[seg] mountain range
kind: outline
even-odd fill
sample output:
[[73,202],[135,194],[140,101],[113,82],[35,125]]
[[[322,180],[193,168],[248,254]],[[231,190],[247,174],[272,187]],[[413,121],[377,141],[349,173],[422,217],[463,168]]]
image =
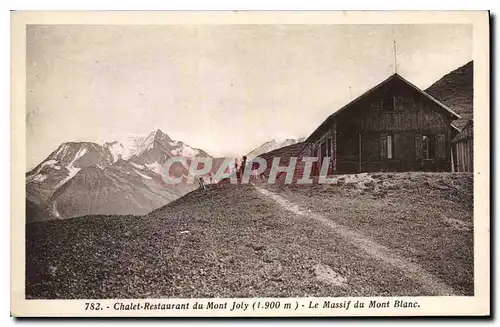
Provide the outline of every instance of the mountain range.
[[[188,165],[193,157],[205,157],[214,159],[211,174],[214,174],[226,158],[213,158],[204,150],[192,147],[180,141],[174,140],[160,130],[155,130],[145,137],[137,136],[130,136],[120,140],[111,141],[100,144],[92,142],[67,142],[62,144],[38,165],[26,174],[26,204],[27,222],[43,220],[60,219],[91,215],[143,215],[176,199],[197,188],[198,184],[181,183],[176,185],[166,184],[163,178],[163,165],[170,157],[179,156],[186,158]],[[252,150],[247,156],[251,159],[261,154],[299,142],[298,140],[288,139],[282,141],[272,140]],[[171,165],[169,176],[186,178],[189,172],[181,163]],[[211,180],[205,176],[205,182]]]
[[[181,183],[176,185],[167,185],[162,178],[162,166],[169,157],[182,156],[189,160],[194,157],[211,157],[204,151],[190,146],[180,141],[173,140],[160,130],[155,130],[146,137],[135,137],[122,141],[107,142],[101,145],[93,142],[67,142],[62,144],[37,166],[26,174],[27,210],[27,221],[74,217],[94,214],[109,215],[143,215],[197,188],[196,184]],[[187,170],[181,163],[172,165],[169,173],[173,177],[187,176]]]

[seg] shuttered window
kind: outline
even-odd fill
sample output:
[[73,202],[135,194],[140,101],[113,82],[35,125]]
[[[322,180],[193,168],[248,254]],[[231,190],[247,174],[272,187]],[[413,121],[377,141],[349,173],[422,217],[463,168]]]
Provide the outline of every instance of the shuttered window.
[[[432,135],[422,135],[422,155],[424,159],[435,159],[438,155],[438,139],[436,136]],[[444,149],[443,147],[443,151],[444,153]]]
[[383,133],[380,136],[380,157],[381,159],[385,159],[387,156],[386,157],[387,149],[387,134]]
[[445,137],[443,134],[439,134],[438,136],[437,134],[437,157],[441,158],[445,158],[446,157],[445,142]]
[[404,98],[402,96],[398,96],[394,98],[394,104],[395,110],[404,110]]
[[416,158],[417,160],[421,160],[422,158],[422,135],[419,133],[418,132],[415,136],[415,144]]
[[388,134],[382,133],[380,137],[380,158],[383,159],[393,159],[395,156],[395,139],[394,134]]
[[425,135],[423,135],[422,138],[422,154],[424,159],[429,159],[430,157],[429,151],[430,143],[429,136]]
[[394,136],[392,135],[387,135],[387,157],[388,159],[392,159],[393,158],[393,154],[394,148],[393,150],[394,142]]

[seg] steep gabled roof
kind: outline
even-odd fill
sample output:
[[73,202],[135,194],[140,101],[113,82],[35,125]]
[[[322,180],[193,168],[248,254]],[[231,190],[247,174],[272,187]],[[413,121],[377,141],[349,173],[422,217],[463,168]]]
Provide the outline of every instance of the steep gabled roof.
[[463,139],[469,138],[473,138],[473,120],[468,120],[467,122],[459,133],[450,141],[453,143],[455,143]]
[[461,129],[454,124],[452,123],[450,124],[452,128],[456,130],[457,132],[461,132]]
[[372,93],[388,83],[393,80],[399,80],[403,82],[431,101],[437,104],[441,108],[446,111],[450,114],[456,119],[462,118],[456,113],[448,107],[413,84],[404,78],[400,74],[395,73],[377,85],[367,91],[358,97],[342,107],[338,110],[329,116],[317,129],[307,138],[305,142],[309,142],[317,133],[317,132],[321,130],[323,126],[327,125],[331,122],[333,118],[345,110],[351,107]]

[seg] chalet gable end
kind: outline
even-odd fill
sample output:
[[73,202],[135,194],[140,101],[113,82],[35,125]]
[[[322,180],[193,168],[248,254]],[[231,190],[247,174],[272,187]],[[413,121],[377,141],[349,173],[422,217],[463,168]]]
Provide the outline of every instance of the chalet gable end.
[[331,166],[329,173],[346,172],[381,171],[436,170],[448,170],[450,166],[450,145],[452,136],[455,132],[452,126],[452,121],[460,117],[450,109],[399,75],[395,74],[329,116],[306,140],[306,153],[318,158],[321,163],[325,157],[329,159]]

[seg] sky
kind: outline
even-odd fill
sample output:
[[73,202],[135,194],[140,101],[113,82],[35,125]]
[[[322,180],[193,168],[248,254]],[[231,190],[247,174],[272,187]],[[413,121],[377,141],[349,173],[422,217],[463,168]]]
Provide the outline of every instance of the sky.
[[423,90],[444,75],[472,60],[472,30],[470,25],[421,25],[165,25],[161,26],[31,25],[27,27],[27,83],[26,110],[27,168],[31,169],[43,160],[63,142],[74,141],[102,142],[125,138],[129,135],[146,135],[159,128],[172,138],[204,150],[213,156],[240,156],[271,139],[299,138],[309,135],[327,116],[394,73],[396,60],[398,73]]

